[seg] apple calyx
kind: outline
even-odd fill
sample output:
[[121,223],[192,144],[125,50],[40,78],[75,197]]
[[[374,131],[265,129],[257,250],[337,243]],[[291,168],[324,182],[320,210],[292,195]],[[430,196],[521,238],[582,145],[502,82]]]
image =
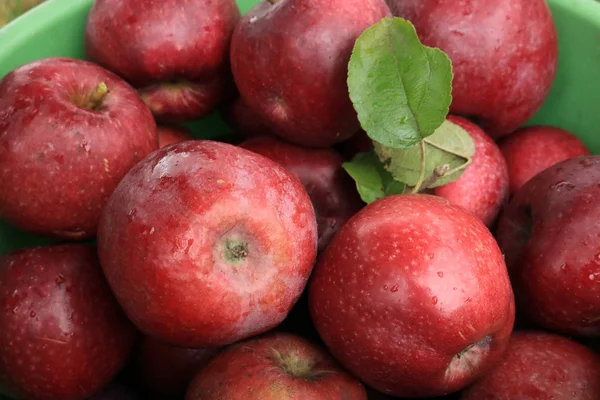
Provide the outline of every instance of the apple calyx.
[[90,94],[87,98],[86,98],[78,105],[83,108],[93,111],[99,110],[102,106],[104,102],[106,95],[110,92],[107,86],[104,82],[100,82],[96,87]]
[[249,254],[248,247],[248,243],[238,240],[227,240],[224,250],[224,258],[229,262],[237,264],[241,263]]

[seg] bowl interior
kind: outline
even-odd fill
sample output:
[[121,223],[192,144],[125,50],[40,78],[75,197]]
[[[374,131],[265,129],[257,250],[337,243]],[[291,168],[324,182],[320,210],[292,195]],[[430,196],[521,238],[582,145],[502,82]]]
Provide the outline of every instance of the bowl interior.
[[[567,129],[578,135],[595,154],[600,152],[600,4],[592,0],[549,0],[559,33],[560,55],[558,74],[551,93],[543,106],[529,124],[549,124]],[[35,60],[51,56],[84,57],[83,33],[88,12],[93,0],[49,0],[0,30],[0,78],[16,67]],[[0,254],[27,246],[50,243],[48,239],[28,235],[0,221]],[[232,134],[231,129],[223,122],[217,113],[207,118],[190,124],[198,138],[214,138]],[[246,12],[260,0],[238,0],[241,11]]]

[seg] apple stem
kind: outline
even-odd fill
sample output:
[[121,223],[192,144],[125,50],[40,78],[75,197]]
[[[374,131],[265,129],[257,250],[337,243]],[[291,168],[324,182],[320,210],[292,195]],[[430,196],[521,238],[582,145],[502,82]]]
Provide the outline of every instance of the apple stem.
[[421,193],[428,189],[428,188],[438,180],[446,175],[450,168],[449,164],[445,164],[441,166],[434,169],[433,174],[426,179],[422,181],[420,185],[415,186],[413,193]]
[[92,110],[97,110],[102,104],[105,98],[109,91],[107,86],[104,82],[100,82],[94,90],[89,96],[83,107]]

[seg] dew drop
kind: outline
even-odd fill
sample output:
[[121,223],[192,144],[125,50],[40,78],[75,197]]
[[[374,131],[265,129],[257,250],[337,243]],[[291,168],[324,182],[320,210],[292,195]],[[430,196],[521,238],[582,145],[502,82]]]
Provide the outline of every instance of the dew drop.
[[393,287],[392,285],[391,292],[397,292],[398,290],[398,285],[394,285]]
[[388,286],[386,285],[384,285],[383,288],[384,290],[388,290]]
[[438,299],[437,296],[433,296],[431,300],[432,300],[432,304],[435,305],[438,303]]
[[85,141],[82,143],[82,147],[86,153],[89,153],[90,152],[90,148],[89,144]]
[[19,307],[14,307],[16,308],[13,308],[12,312],[15,313],[17,313],[19,311]]
[[560,268],[563,272],[567,272],[567,266],[564,262],[560,267]]
[[569,182],[564,180],[561,180],[556,183],[550,186],[550,189],[563,189],[563,188],[568,191],[569,191],[575,188],[575,187],[576,186]]
[[437,274],[440,278],[443,278],[444,274],[442,271],[438,271]]
[[31,311],[30,313],[30,317],[32,318],[36,317],[36,313],[35,311]]

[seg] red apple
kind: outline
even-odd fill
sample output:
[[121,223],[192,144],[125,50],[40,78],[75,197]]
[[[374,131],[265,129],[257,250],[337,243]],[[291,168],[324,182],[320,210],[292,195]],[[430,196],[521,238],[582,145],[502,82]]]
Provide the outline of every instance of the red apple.
[[368,205],[346,223],[335,236],[314,270],[309,289],[309,304],[314,323],[322,338],[336,359],[353,374],[366,384],[383,393],[401,397],[418,397],[443,395],[463,389],[498,364],[507,346],[514,323],[514,306],[513,295],[502,255],[491,233],[479,219],[439,197],[422,194],[385,197]]
[[522,128],[500,141],[499,145],[508,165],[510,181],[510,191],[513,195],[528,181],[536,175],[544,170],[561,161],[583,155],[589,155],[590,152],[582,141],[566,130],[550,126],[533,126]]
[[450,113],[474,117],[489,135],[497,137],[510,133],[530,119],[543,103],[555,78],[558,50],[556,29],[546,0],[498,0],[476,1],[430,0],[387,0],[394,15],[408,19],[413,23],[422,42],[426,45],[440,48],[449,55],[453,65],[453,98]]
[[361,128],[348,94],[347,79],[348,62],[355,42],[365,29],[391,14],[384,0],[269,0],[261,2],[242,18],[234,32],[231,45],[231,59],[233,75],[242,98],[248,103],[263,122],[276,134],[296,144],[323,147],[329,146],[349,138]]
[[476,125],[463,118],[449,115],[448,120],[466,130],[474,141],[475,147],[475,153],[472,159],[472,163],[466,168],[460,178],[453,182],[433,189],[433,194],[447,199],[479,218],[489,227],[493,225],[500,210],[508,198],[509,190],[509,177],[506,162],[498,146],[485,132]]
[[177,126],[158,126],[157,128],[159,144],[159,148],[165,147],[172,144],[194,139],[192,132],[188,129],[183,127]]
[[273,334],[233,345],[215,357],[202,369],[189,386],[185,400],[243,400],[250,399],[273,400],[343,400],[367,400],[366,391],[359,381],[349,375],[322,349],[299,337],[288,334]]
[[133,89],[114,74],[98,66],[84,61],[61,58],[50,58],[27,64],[6,75],[0,83],[0,194],[0,217],[19,228],[31,233],[73,239],[89,238],[95,236],[100,213],[108,197],[128,170],[138,161],[158,147],[155,123],[150,112]]
[[514,332],[502,364],[463,393],[461,400],[543,400],[547,399],[594,400],[600,399],[600,358],[590,349],[578,343],[561,336],[535,331]]
[[92,60],[117,73],[137,88],[157,119],[162,122],[181,122],[200,118],[214,111],[225,97],[232,82],[228,62],[229,43],[234,28],[240,16],[235,0],[164,0],[160,1],[144,0],[133,1],[111,0],[95,0],[88,17],[85,34],[87,56]]
[[355,184],[342,167],[344,160],[338,153],[331,149],[320,149],[301,147],[286,142],[275,137],[267,137],[263,136],[251,139],[241,144],[241,147],[262,155],[278,163],[299,179],[306,189],[314,206],[317,218],[319,237],[318,247],[320,251],[324,250],[333,236],[344,223],[359,210],[364,206],[357,192]]
[[133,346],[136,333],[134,328],[126,318],[113,296],[103,276],[96,257],[95,249],[78,243],[26,249],[0,256],[0,374],[0,380],[19,398],[36,399],[76,400],[89,398],[108,384],[124,364]]
[[298,299],[311,272],[317,249],[317,228],[315,214],[309,197],[299,181],[277,163],[247,150],[228,144],[200,140],[179,143],[157,151],[138,164],[127,174],[111,197],[102,216],[98,236],[99,253],[103,269],[115,294],[129,316],[142,332],[157,339],[177,346],[203,348],[225,345],[270,330],[281,322]]
[[174,398],[182,398],[190,381],[194,376],[210,359],[216,353],[216,349],[196,349],[175,347],[145,336],[142,341],[135,365],[140,382],[147,395],[157,399]]
[[271,136],[272,134],[270,130],[266,125],[247,103],[241,98],[239,97],[227,105],[222,112],[224,119],[236,133],[245,137],[248,138],[260,136]]
[[566,334],[596,337],[600,335],[600,225],[598,217],[600,210],[600,156],[581,156],[560,162],[542,172],[526,183],[516,194],[499,219],[497,239],[505,255],[519,310],[530,320],[545,328]]

